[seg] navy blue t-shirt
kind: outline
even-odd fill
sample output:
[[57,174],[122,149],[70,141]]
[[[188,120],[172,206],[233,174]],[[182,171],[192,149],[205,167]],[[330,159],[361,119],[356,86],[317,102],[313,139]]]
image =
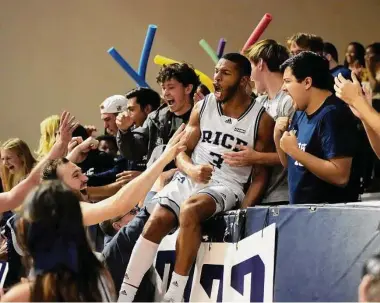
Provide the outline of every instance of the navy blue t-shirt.
[[[295,130],[298,143],[300,149],[317,157],[326,160],[341,157],[354,157],[357,152],[357,139],[358,137],[355,119],[350,110],[342,101],[333,95],[331,95],[326,100],[322,106],[312,115],[308,115],[302,111],[297,111],[294,116],[289,130]],[[326,182],[320,179],[315,175],[309,171],[300,163],[288,156],[288,175],[290,204],[329,203],[350,202],[357,201],[360,186],[358,180],[353,180],[358,177],[352,173],[348,185],[344,187],[339,187]]]

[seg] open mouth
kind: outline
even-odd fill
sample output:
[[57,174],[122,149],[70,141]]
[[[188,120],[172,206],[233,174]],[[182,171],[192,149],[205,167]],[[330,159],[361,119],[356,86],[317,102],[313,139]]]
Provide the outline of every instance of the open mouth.
[[221,86],[216,83],[213,83],[214,87],[215,91],[214,89],[214,94],[217,99],[220,99],[222,94],[222,90]]
[[14,170],[15,167],[13,165],[9,165],[7,166],[8,170]]
[[81,187],[80,191],[83,195],[87,195],[87,183],[84,183]]
[[173,99],[167,99],[166,101],[169,106],[172,106],[175,102],[175,100]]

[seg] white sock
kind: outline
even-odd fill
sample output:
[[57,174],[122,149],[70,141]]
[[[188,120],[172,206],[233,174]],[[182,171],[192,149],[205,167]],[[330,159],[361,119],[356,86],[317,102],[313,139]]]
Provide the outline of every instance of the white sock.
[[173,271],[171,282],[168,290],[164,297],[163,301],[166,302],[182,302],[183,300],[184,291],[188,280],[189,276],[182,276],[178,274]]
[[131,285],[122,283],[122,287],[120,290],[119,297],[117,302],[133,302],[134,299],[136,295],[138,288],[135,287]]
[[142,236],[140,236],[136,243],[131,255],[131,257],[121,286],[120,291],[118,302],[132,302],[136,294],[138,288],[145,274],[149,269],[153,263],[155,257],[158,249],[159,245],[146,239]]

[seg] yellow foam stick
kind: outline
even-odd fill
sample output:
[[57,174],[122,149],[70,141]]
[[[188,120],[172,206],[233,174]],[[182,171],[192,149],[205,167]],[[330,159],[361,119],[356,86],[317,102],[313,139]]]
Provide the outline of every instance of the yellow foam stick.
[[[196,73],[199,77],[201,82],[212,92],[214,91],[213,81],[207,75],[200,71],[196,69],[195,70]],[[180,62],[160,55],[156,55],[154,58],[154,63],[158,65],[162,65],[166,64],[166,65],[174,63],[180,63]]]

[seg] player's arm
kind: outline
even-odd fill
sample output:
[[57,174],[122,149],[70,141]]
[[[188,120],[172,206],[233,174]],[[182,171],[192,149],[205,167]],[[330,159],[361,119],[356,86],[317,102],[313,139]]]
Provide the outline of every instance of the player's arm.
[[188,124],[186,128],[186,134],[188,135],[187,146],[186,151],[179,154],[176,159],[176,164],[179,169],[191,178],[194,182],[201,183],[208,183],[211,178],[213,170],[213,166],[210,164],[194,165],[191,159],[191,155],[201,137],[200,124],[200,113],[202,106],[205,101],[196,103],[192,111]]
[[[269,177],[269,168],[263,165],[254,165],[252,173],[252,181],[250,186],[246,194],[242,204],[242,208],[246,208],[255,204],[259,203],[266,189]],[[272,118],[265,112],[264,112],[260,119],[257,139],[255,145],[255,150],[259,152],[268,153],[273,152],[275,148],[273,140],[274,122]]]
[[81,202],[81,208],[83,217],[84,225],[93,225],[126,213],[138,204],[147,194],[167,164],[171,162],[178,154],[180,152],[184,151],[186,147],[186,136],[184,131],[185,125],[182,125],[176,132],[170,140],[163,154],[147,169],[140,175],[127,184],[115,195],[109,198],[94,204]]
[[186,142],[187,147],[186,151],[180,153],[176,158],[176,166],[182,171],[188,175],[190,175],[195,166],[191,159],[191,155],[197,144],[199,140],[201,135],[200,128],[200,111],[202,102],[195,103],[195,105],[191,113],[189,121],[185,129],[188,136],[187,144]]

